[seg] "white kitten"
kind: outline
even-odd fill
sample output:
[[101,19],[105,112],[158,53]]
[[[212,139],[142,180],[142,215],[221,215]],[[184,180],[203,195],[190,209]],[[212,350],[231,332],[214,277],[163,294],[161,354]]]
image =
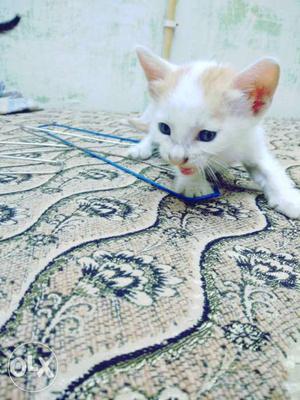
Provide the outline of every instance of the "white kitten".
[[230,67],[212,62],[197,62],[181,66],[174,65],[155,55],[144,47],[137,47],[137,53],[148,81],[152,102],[140,119],[130,121],[140,129],[148,131],[148,135],[137,145],[130,149],[131,156],[135,158],[150,158],[154,146],[158,146],[162,158],[176,166],[177,174],[175,189],[188,196],[197,196],[211,191],[210,185],[207,181],[205,171],[211,174],[235,163],[243,163],[253,178],[260,186],[268,199],[269,205],[290,218],[300,218],[300,193],[281,167],[269,152],[265,141],[263,128],[259,125],[262,116],[270,104],[279,80],[279,66],[276,61],[270,58],[263,58],[238,74]]

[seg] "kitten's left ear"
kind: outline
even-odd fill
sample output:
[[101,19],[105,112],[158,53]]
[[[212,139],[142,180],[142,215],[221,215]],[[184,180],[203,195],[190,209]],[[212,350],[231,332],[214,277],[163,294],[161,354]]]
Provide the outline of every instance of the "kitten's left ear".
[[141,65],[150,84],[153,81],[160,81],[166,78],[168,74],[174,70],[174,65],[151,52],[150,50],[143,46],[137,46],[136,51]]
[[267,109],[271,102],[279,81],[280,69],[278,62],[272,58],[263,58],[243,71],[235,78],[234,83],[235,88],[242,91],[247,97],[253,115],[258,115]]

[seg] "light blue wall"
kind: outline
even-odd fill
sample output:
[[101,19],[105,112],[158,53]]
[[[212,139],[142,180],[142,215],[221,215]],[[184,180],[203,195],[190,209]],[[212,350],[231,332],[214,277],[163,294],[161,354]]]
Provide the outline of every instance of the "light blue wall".
[[[142,110],[146,102],[146,85],[133,50],[137,43],[146,45],[161,53],[163,33],[162,27],[167,0],[29,0],[25,1],[1,0],[0,19],[6,20],[18,13],[22,16],[21,24],[16,30],[0,37],[0,76],[9,86],[20,89],[23,93],[36,99],[45,107],[111,110],[123,112]],[[300,0],[178,0],[177,19],[179,25],[176,31],[172,56],[173,61],[180,62],[198,58],[212,58],[233,63],[242,68],[262,55],[272,55],[278,57],[282,66],[282,75],[280,85],[272,110],[272,115],[300,117],[299,97],[300,91]]]
[[101,109],[119,111],[138,110],[145,104],[144,90],[145,86],[134,52],[135,43],[142,41],[154,47],[157,52],[161,50],[161,28],[164,12],[164,2],[159,0],[129,0],[31,0],[23,1],[1,0],[0,18],[4,19],[11,18],[17,11],[22,17],[21,23],[16,30],[0,38],[0,79],[4,79],[9,86],[14,86],[41,102],[43,106],[61,106],[88,109]]
[[193,58],[215,58],[220,61],[232,63],[241,69],[259,58],[267,55],[277,57],[281,66],[281,77],[279,87],[271,109],[270,115],[284,117],[300,117],[300,0],[182,0],[178,1],[178,20],[180,24],[177,30],[173,51],[173,59],[178,62]]

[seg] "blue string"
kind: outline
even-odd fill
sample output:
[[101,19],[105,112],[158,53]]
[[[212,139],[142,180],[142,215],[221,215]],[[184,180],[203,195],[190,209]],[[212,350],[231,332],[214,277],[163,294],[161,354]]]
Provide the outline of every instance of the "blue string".
[[[190,203],[194,203],[211,199],[219,197],[221,195],[217,187],[214,187],[214,192],[202,196],[194,197],[188,197],[174,191],[154,181],[149,178],[130,169],[99,154],[94,151],[84,148],[73,143],[61,137],[57,134],[52,132],[43,132],[47,135],[53,138],[58,140],[64,144],[75,149],[79,150],[92,157],[98,159],[107,163],[118,169],[131,175],[149,184],[174,196],[183,201]],[[94,131],[77,128],[61,124],[53,123],[49,124],[39,125],[39,128],[60,127],[65,128],[71,130],[87,133],[91,135],[112,138],[122,140],[124,141],[137,143],[139,140],[127,138],[123,138],[119,136],[102,133]]]
[[108,134],[100,132],[84,129],[73,127],[71,127],[67,125],[59,124],[54,122],[53,124],[45,125],[43,126],[52,126],[64,128],[71,130],[82,132],[95,136],[105,137],[110,138],[117,139],[121,141],[134,143],[138,143],[139,141],[138,139],[128,138],[126,138],[111,134]]

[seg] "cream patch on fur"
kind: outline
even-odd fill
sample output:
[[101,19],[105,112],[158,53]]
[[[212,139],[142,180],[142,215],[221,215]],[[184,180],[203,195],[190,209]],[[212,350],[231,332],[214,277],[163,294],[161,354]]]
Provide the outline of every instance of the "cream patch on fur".
[[232,68],[226,66],[216,65],[207,68],[200,76],[200,86],[203,92],[204,97],[207,105],[212,115],[216,118],[220,118],[224,113],[228,105],[228,99],[231,97],[235,97],[235,92],[232,86],[236,73]]
[[187,75],[190,70],[190,66],[181,66],[183,67],[178,67],[176,70],[170,71],[166,77],[162,80],[158,80],[150,81],[149,84],[149,89],[150,93],[154,98],[158,99],[166,96],[174,91],[182,78]]

